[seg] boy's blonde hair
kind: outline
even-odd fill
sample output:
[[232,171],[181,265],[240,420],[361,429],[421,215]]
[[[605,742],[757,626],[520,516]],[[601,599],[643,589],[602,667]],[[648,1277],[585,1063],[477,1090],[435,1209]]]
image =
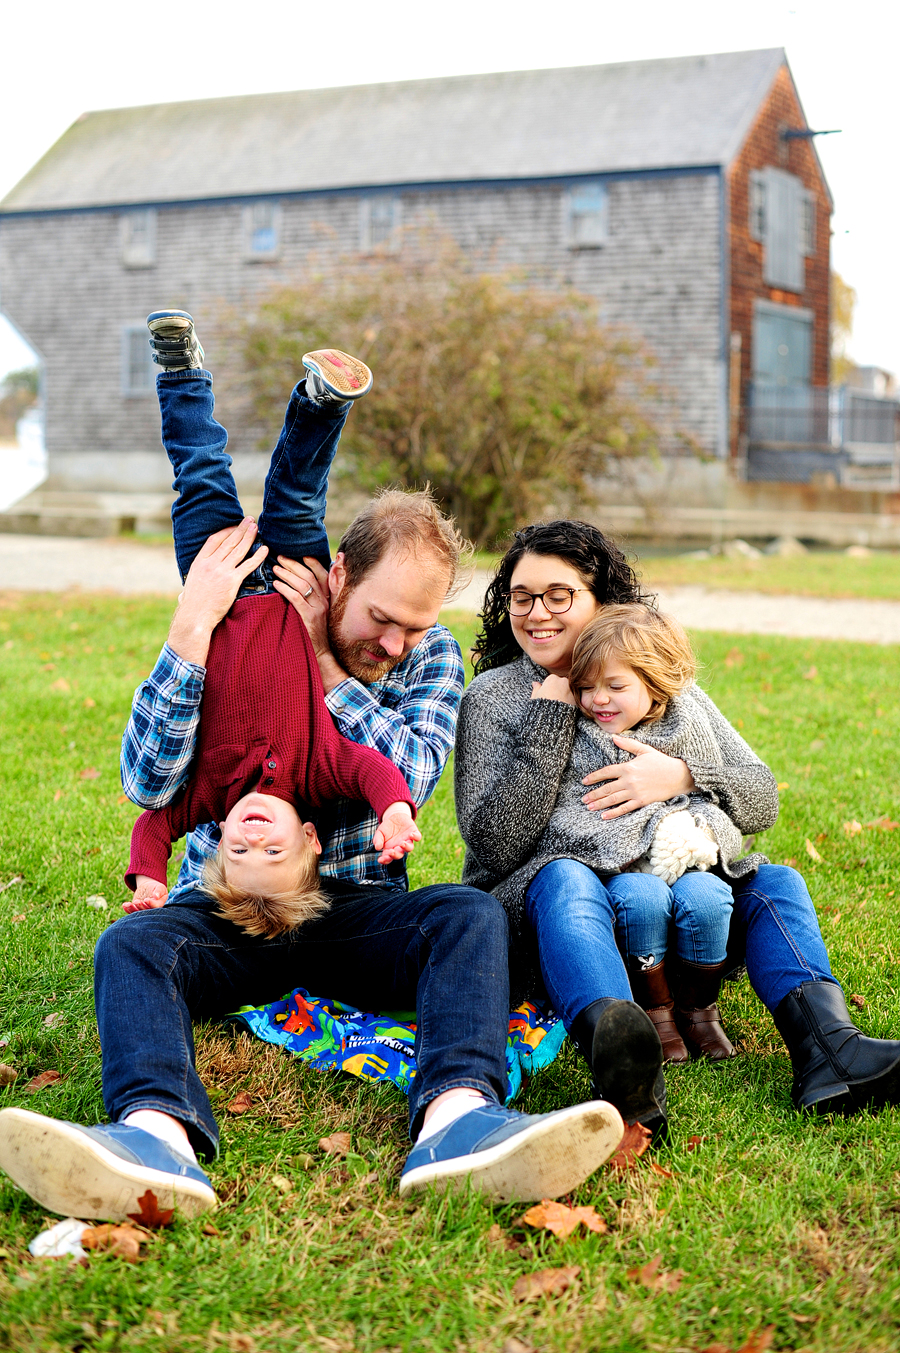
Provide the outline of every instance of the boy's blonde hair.
[[603,606],[582,631],[575,645],[569,680],[570,687],[577,698],[580,691],[595,686],[607,661],[616,657],[633,670],[644,685],[652,701],[650,710],[642,722],[649,723],[662,717],[671,699],[683,691],[695,678],[696,662],[687,634],[674,618],[640,603]]
[[216,915],[231,922],[249,935],[273,938],[292,930],[328,910],[331,903],[319,886],[318,855],[311,847],[302,851],[298,864],[294,887],[288,890],[264,894],[234,885],[227,880],[224,846],[220,845],[216,855],[207,860],[203,875],[203,889],[220,904]]

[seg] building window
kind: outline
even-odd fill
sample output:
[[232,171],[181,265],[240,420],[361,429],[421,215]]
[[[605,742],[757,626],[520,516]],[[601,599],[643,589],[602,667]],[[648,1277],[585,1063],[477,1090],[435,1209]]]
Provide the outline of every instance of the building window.
[[751,174],[749,181],[749,233],[763,244],[763,279],[768,285],[800,293],[805,286],[805,256],[814,251],[815,198],[803,188],[801,179],[771,165]]
[[120,219],[120,243],[122,264],[127,268],[144,268],[154,266],[156,262],[156,211],[150,208],[123,213]]
[[248,261],[265,261],[277,258],[280,250],[281,216],[279,203],[262,201],[246,205],[243,210],[244,257]]
[[401,198],[395,195],[382,194],[363,197],[360,201],[359,238],[360,252],[369,253],[377,249],[382,251],[397,252],[400,246]]
[[816,198],[811,192],[804,192],[801,197],[800,227],[801,237],[801,252],[806,256],[814,255],[816,247]]
[[564,196],[564,221],[566,243],[570,249],[601,247],[608,240],[608,192],[605,182],[589,182],[572,186]]
[[152,360],[148,331],[145,323],[124,326],[122,333],[121,362],[121,383],[122,393],[127,396],[133,396],[151,393],[155,390],[155,377],[157,369]]
[[761,242],[765,240],[765,228],[766,184],[764,175],[759,172],[751,172],[749,179],[749,232],[752,239]]
[[806,387],[810,383],[812,351],[813,315],[809,310],[758,300],[755,304],[753,335],[753,379],[756,386],[771,387]]

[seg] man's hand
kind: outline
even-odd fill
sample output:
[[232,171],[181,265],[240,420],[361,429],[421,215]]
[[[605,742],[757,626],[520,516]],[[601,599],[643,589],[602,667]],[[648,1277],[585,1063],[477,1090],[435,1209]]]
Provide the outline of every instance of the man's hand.
[[158,881],[147,876],[137,875],[136,880],[136,888],[132,900],[122,903],[123,911],[130,913],[146,909],[155,909],[163,906],[167,900],[168,892],[164,885]]
[[310,637],[319,667],[324,690],[326,694],[343,681],[348,679],[348,673],[339,665],[331,650],[328,629],[328,615],[330,603],[329,574],[315,557],[305,557],[302,563],[280,556],[273,570],[276,576],[275,587],[291,604],[303,620]]
[[599,789],[590,791],[581,798],[588,808],[594,811],[601,810],[604,820],[615,819],[653,802],[664,802],[678,795],[689,793],[696,786],[685,761],[670,757],[640,742],[622,735],[617,735],[612,738],[617,746],[633,754],[635,759],[627,763],[608,766],[593,772],[584,778],[583,784],[592,785],[604,782]]
[[250,556],[246,556],[258,532],[253,518],[245,518],[240,524],[213,534],[199,551],[189,571],[168,636],[169,645],[181,658],[201,666],[205,665],[212,632],[228,612],[242,584],[266,557],[268,547],[264,546]]
[[577,707],[577,701],[571,690],[568,679],[551,674],[540,683],[533,681],[531,699],[547,699],[559,701]]
[[388,806],[373,837],[373,846],[380,851],[377,863],[386,864],[398,859],[412,850],[416,842],[422,839],[420,833],[413,820],[409,804],[401,801]]

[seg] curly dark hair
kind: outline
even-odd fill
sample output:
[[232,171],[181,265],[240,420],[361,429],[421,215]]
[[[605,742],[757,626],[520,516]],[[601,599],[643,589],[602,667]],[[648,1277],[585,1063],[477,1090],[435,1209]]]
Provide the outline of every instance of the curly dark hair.
[[652,603],[653,599],[642,591],[638,578],[622,551],[596,527],[580,520],[563,519],[545,523],[535,523],[516,532],[487,589],[480,619],[482,627],[476,639],[475,675],[507,664],[520,656],[522,651],[513,634],[506,601],[514,568],[525,554],[560,557],[579,573],[600,603]]

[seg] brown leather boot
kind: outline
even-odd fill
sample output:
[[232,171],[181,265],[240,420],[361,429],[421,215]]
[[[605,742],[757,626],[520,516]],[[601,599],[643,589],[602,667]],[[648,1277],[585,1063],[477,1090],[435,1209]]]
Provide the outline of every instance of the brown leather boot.
[[691,1059],[673,1018],[673,1001],[663,961],[648,969],[642,969],[632,960],[629,966],[629,979],[636,1002],[644,1009],[655,1026],[662,1044],[664,1063],[686,1063]]
[[735,1057],[737,1053],[724,1031],[716,1003],[723,976],[730,965],[727,961],[714,965],[701,965],[680,960],[676,988],[674,1018],[691,1058],[719,1061]]

